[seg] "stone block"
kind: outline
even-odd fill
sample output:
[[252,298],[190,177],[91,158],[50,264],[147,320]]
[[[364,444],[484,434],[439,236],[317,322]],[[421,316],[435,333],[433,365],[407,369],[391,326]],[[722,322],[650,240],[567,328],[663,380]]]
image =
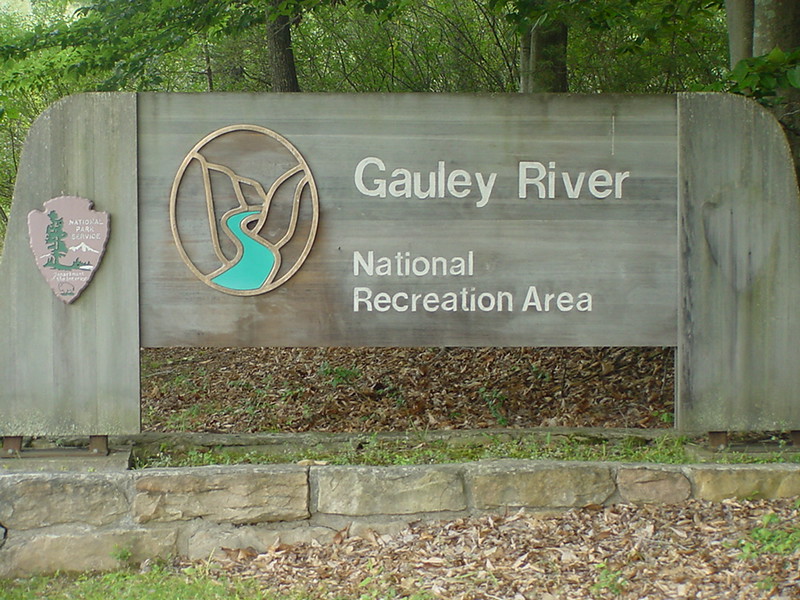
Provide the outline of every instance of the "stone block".
[[125,566],[127,560],[135,564],[149,558],[166,558],[176,554],[176,532],[168,529],[147,529],[143,528],[99,530],[91,528],[70,528],[70,530],[9,537],[6,545],[0,552],[0,577],[16,577],[56,572],[80,572],[113,570]]
[[133,509],[134,518],[140,523],[190,520],[201,517],[217,523],[247,524],[305,519],[309,518],[308,499],[308,480],[306,468],[289,465],[267,466],[190,468],[165,471],[144,471],[136,476]]
[[467,504],[460,468],[440,466],[377,467],[347,466],[311,467],[311,479],[316,501],[316,510],[321,513],[358,516],[379,515],[395,515],[466,510]]
[[691,497],[692,492],[690,480],[679,469],[670,469],[646,467],[636,467],[620,466],[617,473],[617,486],[619,494],[624,502],[637,503],[660,503],[673,504],[685,501]]
[[800,465],[778,464],[776,465],[701,465],[692,467],[692,475],[695,497],[704,500],[718,501],[728,498],[764,498],[769,499],[795,496],[800,495]]
[[471,488],[475,508],[483,510],[494,510],[506,507],[554,508],[580,507],[592,504],[604,504],[616,490],[610,466],[598,463],[565,462],[561,463],[514,460],[499,460],[474,463],[468,466],[467,481]]
[[128,503],[125,492],[129,479],[129,475],[36,473],[0,475],[0,523],[10,531],[41,528],[68,523],[80,523],[95,526],[101,526],[113,523],[128,513]]

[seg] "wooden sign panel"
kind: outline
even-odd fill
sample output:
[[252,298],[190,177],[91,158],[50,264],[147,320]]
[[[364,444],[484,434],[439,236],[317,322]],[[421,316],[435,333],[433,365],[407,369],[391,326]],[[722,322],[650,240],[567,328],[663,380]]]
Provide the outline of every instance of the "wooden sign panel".
[[533,102],[525,96],[352,95],[142,95],[139,100],[142,344],[152,346],[191,344],[228,346],[389,345],[675,345],[677,337],[677,122],[675,97],[555,97]]

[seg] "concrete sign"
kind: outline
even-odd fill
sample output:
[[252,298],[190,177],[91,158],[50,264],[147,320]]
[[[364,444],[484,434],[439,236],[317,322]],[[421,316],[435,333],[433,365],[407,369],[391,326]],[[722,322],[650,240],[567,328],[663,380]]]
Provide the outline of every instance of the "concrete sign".
[[[139,426],[139,346],[677,346],[677,423],[680,428],[709,430],[800,429],[800,372],[792,358],[800,330],[800,201],[784,132],[769,113],[740,97],[712,94],[671,96],[192,94],[89,94],[57,102],[32,128],[20,170],[0,273],[2,289],[0,364],[0,435],[136,433]],[[114,217],[114,232],[99,270],[109,219],[86,198]],[[56,296],[49,295],[31,265],[31,249],[37,265]]]

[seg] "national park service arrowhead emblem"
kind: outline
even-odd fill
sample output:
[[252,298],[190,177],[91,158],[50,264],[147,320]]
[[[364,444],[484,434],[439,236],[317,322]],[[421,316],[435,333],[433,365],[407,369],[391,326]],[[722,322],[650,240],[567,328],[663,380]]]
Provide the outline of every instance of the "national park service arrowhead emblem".
[[33,210],[28,215],[28,228],[30,245],[37,267],[57,298],[68,304],[74,301],[89,284],[103,257],[110,231],[110,219],[108,213],[92,210],[93,203],[89,199],[73,196],[61,196],[44,202],[43,211]]

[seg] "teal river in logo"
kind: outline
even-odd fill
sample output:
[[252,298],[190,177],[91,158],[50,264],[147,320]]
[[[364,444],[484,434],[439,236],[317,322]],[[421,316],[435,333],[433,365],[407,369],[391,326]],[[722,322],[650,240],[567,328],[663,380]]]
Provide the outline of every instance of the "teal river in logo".
[[232,233],[242,244],[242,252],[238,260],[224,271],[211,280],[216,285],[235,291],[250,291],[259,289],[266,281],[276,264],[276,257],[273,251],[261,242],[250,236],[244,225],[244,220],[253,215],[258,215],[261,211],[249,211],[231,215],[223,220],[223,226],[229,229]]

